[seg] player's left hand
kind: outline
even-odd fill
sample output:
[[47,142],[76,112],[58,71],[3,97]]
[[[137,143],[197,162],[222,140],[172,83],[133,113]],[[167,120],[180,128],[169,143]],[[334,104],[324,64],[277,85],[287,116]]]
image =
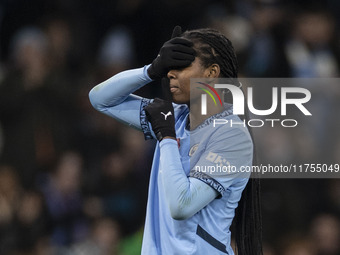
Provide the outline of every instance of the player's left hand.
[[147,106],[145,108],[146,115],[158,140],[161,141],[164,137],[176,139],[174,111],[172,103],[169,101],[163,100],[159,98],[155,98],[153,102]]
[[147,71],[150,78],[154,80],[159,79],[166,77],[167,73],[172,69],[179,69],[187,67],[195,60],[196,53],[193,47],[193,42],[188,39],[179,36],[182,34],[180,26],[176,26],[173,31],[172,35],[172,39],[164,43],[164,45],[162,46],[158,55],[153,61]]

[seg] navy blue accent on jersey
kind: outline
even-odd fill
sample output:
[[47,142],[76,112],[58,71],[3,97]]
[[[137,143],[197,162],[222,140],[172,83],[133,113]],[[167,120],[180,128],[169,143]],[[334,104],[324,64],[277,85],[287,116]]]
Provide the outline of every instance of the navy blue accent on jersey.
[[198,224],[196,234],[202,238],[204,240],[217,249],[222,252],[227,254],[226,247],[223,243],[220,242],[212,236],[199,225]]
[[190,172],[189,176],[200,180],[204,182],[210,186],[220,194],[219,198],[220,197],[222,196],[225,190],[222,184],[221,184],[210,176],[202,172],[196,171],[190,171]]
[[142,98],[140,108],[140,122],[142,131],[144,135],[145,140],[153,139],[149,125],[144,108],[151,103],[152,100],[144,98]]

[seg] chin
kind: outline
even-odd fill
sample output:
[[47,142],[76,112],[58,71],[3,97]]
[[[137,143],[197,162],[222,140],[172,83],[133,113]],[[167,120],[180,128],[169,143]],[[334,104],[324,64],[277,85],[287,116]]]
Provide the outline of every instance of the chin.
[[181,98],[177,98],[176,96],[173,96],[172,101],[177,104],[189,104],[190,102],[190,100],[186,100]]

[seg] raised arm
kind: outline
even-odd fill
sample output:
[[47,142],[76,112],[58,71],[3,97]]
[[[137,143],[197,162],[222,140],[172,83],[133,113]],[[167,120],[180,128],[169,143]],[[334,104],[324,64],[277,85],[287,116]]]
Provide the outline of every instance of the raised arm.
[[95,109],[119,120],[124,123],[144,131],[144,127],[148,126],[143,111],[144,106],[148,104],[151,101],[131,94],[138,89],[153,80],[161,79],[167,75],[168,71],[172,68],[183,68],[189,66],[195,58],[195,52],[192,47],[193,43],[186,39],[175,36],[181,34],[180,27],[176,27],[173,32],[172,39],[164,43],[158,55],[151,64],[142,68],[125,71],[116,75],[96,86],[89,93],[90,100]]
[[121,72],[96,86],[90,91],[89,95],[90,101],[94,108],[101,112],[118,120],[126,124],[141,130],[140,111],[141,113],[143,101],[148,101],[148,99],[144,99],[138,96],[130,94],[143,86],[152,81],[152,80],[147,73],[148,66],[145,67]]

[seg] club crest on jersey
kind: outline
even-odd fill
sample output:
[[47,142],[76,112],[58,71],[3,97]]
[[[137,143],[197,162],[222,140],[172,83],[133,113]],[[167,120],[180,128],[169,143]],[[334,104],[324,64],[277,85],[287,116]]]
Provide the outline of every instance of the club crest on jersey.
[[196,144],[192,146],[189,151],[189,155],[190,157],[195,153],[197,149],[199,144]]

